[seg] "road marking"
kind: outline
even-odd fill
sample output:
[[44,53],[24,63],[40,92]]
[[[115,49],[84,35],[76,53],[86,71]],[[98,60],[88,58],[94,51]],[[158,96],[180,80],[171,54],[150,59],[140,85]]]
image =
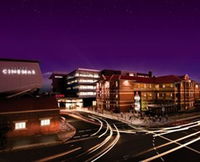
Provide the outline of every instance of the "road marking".
[[86,134],[84,135],[80,136],[82,137],[85,137],[90,135]]
[[80,136],[75,136],[72,138],[80,138]]
[[80,130],[77,132],[87,132],[93,130],[91,129],[88,129],[84,130]]
[[[175,141],[163,136],[158,136],[166,140],[171,142],[176,143],[176,144],[181,146],[182,144],[178,142],[173,142]],[[186,146],[184,147],[198,154],[200,154],[200,152],[188,146]]]
[[36,161],[37,162],[44,162],[52,160],[63,156],[67,155],[76,151],[80,150],[82,147],[78,147],[78,148],[73,149],[69,151],[58,154],[44,158]]
[[144,162],[148,162],[156,159],[166,155],[173,152],[178,150],[191,144],[198,141],[199,139],[200,141],[200,137],[197,138],[186,143],[174,148],[159,154],[160,155],[156,155],[147,159],[141,161]]
[[[175,143],[178,144],[176,142],[183,140],[196,135],[200,133],[200,131],[196,132],[192,134],[185,136],[175,140],[171,140],[167,138],[168,139],[164,139],[168,141],[170,140],[170,142],[166,143],[163,144],[152,148],[142,152],[136,155],[137,156],[139,156],[148,152],[152,151],[156,149],[158,149],[171,144]],[[194,151],[198,153],[200,152],[197,152],[197,150]],[[191,149],[193,148],[187,147],[190,149]],[[154,142],[154,138],[152,141]],[[193,151],[195,150],[191,150]]]

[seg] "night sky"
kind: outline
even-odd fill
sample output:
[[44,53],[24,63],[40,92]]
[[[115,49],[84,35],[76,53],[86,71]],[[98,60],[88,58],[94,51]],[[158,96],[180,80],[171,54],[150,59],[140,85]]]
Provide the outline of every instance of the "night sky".
[[146,72],[150,70],[156,75],[175,74],[183,74],[188,73],[192,78],[200,81],[199,65],[200,59],[200,2],[189,0],[12,0],[0,0],[0,58],[7,58],[31,59],[40,61],[43,73],[54,71],[70,71],[79,67],[101,69],[119,69]]

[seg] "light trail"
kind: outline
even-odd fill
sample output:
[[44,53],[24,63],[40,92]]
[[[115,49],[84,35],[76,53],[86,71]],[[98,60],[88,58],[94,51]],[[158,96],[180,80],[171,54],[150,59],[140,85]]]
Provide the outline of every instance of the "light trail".
[[108,126],[110,130],[110,133],[108,137],[101,143],[97,145],[98,146],[91,149],[89,149],[89,154],[97,150],[103,146],[107,143],[108,143],[108,141],[112,138],[113,134],[113,131],[111,126],[109,124]]
[[[175,142],[178,142],[191,137],[196,135],[200,133],[200,131],[199,131],[197,132],[196,132],[192,134],[185,136],[175,140],[171,140],[170,142],[157,146],[147,150],[136,155],[137,156],[139,156],[143,154],[147,153],[156,149],[158,149],[169,145],[174,143],[178,144]],[[168,138],[167,140],[169,140]],[[198,153],[200,153],[199,151]]]
[[[168,138],[163,136],[159,136],[159,137],[171,142],[175,143],[180,146],[182,145],[182,144],[178,142],[173,142],[176,140],[172,140]],[[200,152],[188,146],[186,146],[184,147],[192,151],[193,151],[198,154],[200,154]]]
[[76,151],[80,150],[82,147],[78,147],[78,148],[73,149],[69,151],[58,154],[44,158],[36,161],[37,162],[44,162],[49,161],[54,159],[59,158],[63,156],[67,155]]
[[141,161],[144,162],[148,162],[156,159],[166,155],[173,152],[178,150],[191,144],[200,140],[200,137],[197,138],[188,142],[184,144],[182,144],[179,146],[164,152],[157,155],[156,155],[144,160]]
[[181,131],[188,130],[188,129],[196,127],[200,125],[199,121],[196,125],[194,125],[182,128],[168,131],[163,133],[153,135],[156,136],[154,137],[163,135],[167,134]]
[[100,123],[100,127],[99,128],[96,132],[91,135],[92,136],[94,136],[100,132],[103,127],[103,122],[97,118],[92,116],[89,116],[89,117],[94,119],[98,121]]
[[120,134],[118,130],[118,129],[114,123],[114,126],[117,132],[117,136],[116,137],[111,144],[102,151],[99,153],[98,153],[97,157],[94,158],[96,159],[91,158],[85,162],[90,162],[88,161],[94,162],[99,159],[111,150],[116,144],[119,140],[120,138]]
[[109,126],[108,122],[106,120],[102,119],[105,123],[106,121],[106,131],[100,135],[99,136],[98,138],[100,138],[106,134],[108,132]]

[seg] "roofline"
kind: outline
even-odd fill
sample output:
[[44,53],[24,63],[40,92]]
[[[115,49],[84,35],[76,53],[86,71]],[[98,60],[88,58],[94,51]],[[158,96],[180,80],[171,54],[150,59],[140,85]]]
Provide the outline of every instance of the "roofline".
[[33,60],[17,59],[5,58],[0,58],[0,61],[11,62],[24,62],[35,63],[39,63],[39,61]]
[[82,68],[78,68],[72,71],[67,74],[68,76],[78,71],[83,71],[96,72],[100,73],[100,70],[92,69]]
[[8,111],[0,112],[0,115],[5,114],[12,114],[25,113],[41,112],[50,111],[59,111],[59,109],[57,108],[53,108],[55,109],[42,109],[28,110],[22,110],[16,111],[18,110],[14,111]]
[[74,71],[78,70],[89,71],[96,72],[100,72],[100,70],[92,69],[83,68],[79,68]]

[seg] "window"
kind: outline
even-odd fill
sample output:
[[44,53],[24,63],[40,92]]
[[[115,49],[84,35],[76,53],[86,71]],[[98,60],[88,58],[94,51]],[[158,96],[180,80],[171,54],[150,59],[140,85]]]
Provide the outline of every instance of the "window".
[[109,88],[110,86],[110,84],[107,80],[105,83],[105,88]]
[[118,81],[116,81],[116,87],[118,87]]
[[87,95],[85,96],[89,95],[88,96],[92,95],[96,95],[96,92],[81,92],[78,94],[82,96]]
[[96,80],[84,79],[80,79],[79,82],[82,83],[94,83],[98,81]]
[[15,130],[24,129],[26,128],[26,122],[16,122],[15,125]]
[[45,126],[50,125],[50,119],[42,119],[41,122],[41,126]]

